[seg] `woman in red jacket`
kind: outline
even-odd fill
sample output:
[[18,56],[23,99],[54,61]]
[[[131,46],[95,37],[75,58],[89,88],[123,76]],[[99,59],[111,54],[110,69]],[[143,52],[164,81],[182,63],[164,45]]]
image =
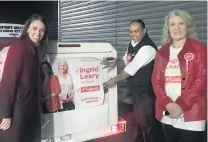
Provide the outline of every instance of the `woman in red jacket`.
[[57,112],[60,108],[60,104],[59,95],[61,91],[60,85],[58,79],[56,75],[53,75],[53,72],[51,66],[48,62],[44,61],[41,65],[41,71],[42,89],[42,112],[45,113],[50,113]]
[[192,18],[187,12],[180,10],[173,10],[166,15],[163,31],[163,40],[165,44],[158,52],[156,56],[154,68],[152,78],[152,82],[157,99],[156,102],[156,118],[162,122],[163,128],[166,138],[166,142],[197,142],[200,132],[205,130],[206,116],[206,109],[207,65],[207,50],[204,44],[196,40],[196,34]]

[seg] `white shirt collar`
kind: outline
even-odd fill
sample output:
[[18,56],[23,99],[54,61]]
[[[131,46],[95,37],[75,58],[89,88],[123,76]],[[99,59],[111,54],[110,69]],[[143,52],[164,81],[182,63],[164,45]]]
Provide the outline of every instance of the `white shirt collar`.
[[140,41],[134,42],[132,39],[131,43],[134,48]]

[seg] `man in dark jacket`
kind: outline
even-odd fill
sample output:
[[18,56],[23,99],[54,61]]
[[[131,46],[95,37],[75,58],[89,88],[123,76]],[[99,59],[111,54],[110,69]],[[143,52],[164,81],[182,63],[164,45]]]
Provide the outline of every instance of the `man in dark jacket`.
[[154,43],[149,37],[146,30],[145,25],[143,21],[139,19],[140,20],[133,20],[130,24],[130,34],[132,41],[130,42],[123,59],[115,59],[112,63],[105,60],[102,63],[107,67],[112,68],[116,66],[120,66],[125,63],[126,66],[122,72],[113,78],[104,83],[104,87],[112,87],[118,82],[127,78],[130,89],[130,92],[132,96],[133,100],[134,112],[135,120],[138,127],[137,133],[135,137],[135,142],[145,142],[149,141],[149,133],[152,125],[155,120],[154,117],[154,107],[155,97],[152,86],[151,81],[151,77],[154,63],[154,59],[157,51],[157,47]]

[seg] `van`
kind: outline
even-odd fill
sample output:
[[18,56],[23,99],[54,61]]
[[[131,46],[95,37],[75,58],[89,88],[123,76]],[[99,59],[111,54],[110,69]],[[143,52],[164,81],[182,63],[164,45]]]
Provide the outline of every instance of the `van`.
[[[108,67],[104,69],[101,61],[109,57],[117,58],[117,53],[113,46],[109,43],[99,42],[100,43],[84,42],[65,42],[49,41],[45,50],[45,57],[44,61],[49,63],[51,67],[53,75],[57,77],[60,90],[58,94],[58,98],[59,109],[54,112],[46,112],[43,114],[41,119],[42,123],[42,142],[47,142],[51,141],[56,142],[83,142],[89,140],[118,134],[126,131],[126,121],[118,117],[117,98],[117,86],[108,89],[103,87],[103,83],[117,74],[117,69],[115,68],[109,71]],[[10,44],[12,40],[16,39],[20,36],[23,25],[3,23],[0,26],[0,57],[5,52],[1,53],[2,49]]]

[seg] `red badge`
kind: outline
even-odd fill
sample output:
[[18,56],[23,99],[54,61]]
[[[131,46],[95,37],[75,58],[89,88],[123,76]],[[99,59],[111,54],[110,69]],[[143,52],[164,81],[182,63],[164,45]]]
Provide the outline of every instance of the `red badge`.
[[186,53],[184,56],[185,60],[187,61],[191,61],[194,57],[193,53]]
[[131,54],[128,53],[126,59],[128,64],[131,60]]

